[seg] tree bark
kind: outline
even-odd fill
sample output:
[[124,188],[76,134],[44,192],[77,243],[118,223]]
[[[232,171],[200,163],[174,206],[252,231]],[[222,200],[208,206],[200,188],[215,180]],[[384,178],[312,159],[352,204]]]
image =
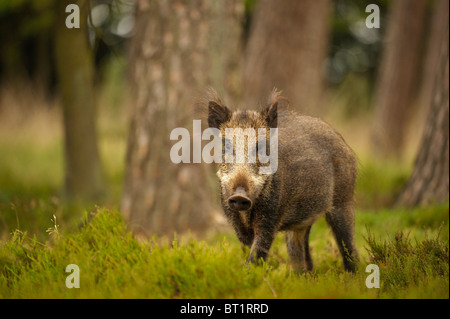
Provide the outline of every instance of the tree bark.
[[432,103],[425,127],[422,140],[415,163],[414,169],[411,177],[403,192],[399,197],[397,201],[397,205],[409,206],[424,205],[432,203],[448,201],[449,197],[449,23],[447,14],[445,31],[439,51],[439,56],[437,66],[437,72],[434,86]]
[[88,2],[84,0],[77,1],[80,9],[80,28],[67,29],[65,22],[66,18],[69,13],[65,13],[65,7],[73,1],[67,0],[61,1],[58,2],[58,14],[55,35],[55,51],[56,63],[63,108],[63,118],[65,137],[65,182],[66,192],[69,198],[78,199],[92,199],[101,195],[103,191],[103,185],[97,141],[96,122],[96,112],[94,103],[93,72],[94,67],[92,53],[89,47],[87,36],[87,26]]
[[238,72],[238,63],[235,58],[240,38],[238,24],[243,12],[241,1],[175,0],[167,1],[138,1],[135,31],[130,48],[130,72],[131,92],[133,97],[127,149],[126,167],[122,205],[122,212],[128,220],[132,230],[141,235],[158,234],[170,235],[174,232],[194,231],[200,233],[213,224],[212,214],[216,206],[216,190],[210,178],[210,170],[202,164],[173,164],[170,158],[170,150],[175,141],[170,141],[169,137],[172,129],[179,127],[188,128],[192,138],[193,100],[203,95],[208,86],[214,86],[229,96],[238,96],[240,85],[234,75]]
[[432,104],[436,77],[438,70],[438,66],[441,43],[445,40],[447,24],[449,17],[449,0],[438,0],[434,2],[434,8],[431,17],[430,28],[427,34],[428,42],[424,62],[422,66],[422,76],[418,100],[419,111],[421,116],[425,120]]
[[264,102],[274,87],[283,91],[293,107],[300,111],[311,113],[320,113],[321,103],[324,87],[323,64],[326,59],[330,35],[330,19],[333,3],[328,0],[304,0],[300,1],[288,0],[273,1],[269,0],[261,0],[256,8],[245,53],[244,74],[244,101],[247,108],[255,108],[260,102]]
[[379,154],[395,157],[401,156],[406,129],[410,118],[409,114],[413,107],[413,100],[417,88],[419,71],[422,39],[426,8],[426,0],[397,0],[392,3],[392,7],[385,36],[379,72],[377,80],[374,102],[374,124],[372,138],[374,149]]

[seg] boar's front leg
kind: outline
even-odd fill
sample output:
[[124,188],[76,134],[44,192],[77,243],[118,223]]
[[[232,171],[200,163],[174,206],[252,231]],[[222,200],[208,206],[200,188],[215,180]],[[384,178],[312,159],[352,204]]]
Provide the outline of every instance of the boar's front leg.
[[277,224],[270,221],[260,221],[255,223],[254,232],[254,238],[253,243],[250,250],[250,254],[247,260],[247,264],[256,262],[261,259],[266,260],[268,253],[276,235],[277,231],[276,226]]

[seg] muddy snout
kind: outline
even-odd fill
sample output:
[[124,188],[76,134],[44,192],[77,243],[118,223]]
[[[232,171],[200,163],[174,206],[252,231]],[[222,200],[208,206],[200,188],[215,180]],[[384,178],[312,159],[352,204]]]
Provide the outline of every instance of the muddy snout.
[[238,187],[235,191],[228,199],[228,204],[233,210],[240,211],[245,211],[249,210],[252,206],[252,204],[253,204],[244,188],[242,187]]

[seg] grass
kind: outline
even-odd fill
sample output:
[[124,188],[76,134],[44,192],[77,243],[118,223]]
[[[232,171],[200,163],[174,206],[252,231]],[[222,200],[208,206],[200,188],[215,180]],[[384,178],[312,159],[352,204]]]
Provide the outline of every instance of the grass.
[[[359,173],[355,197],[357,202],[355,242],[360,255],[360,263],[356,274],[348,274],[343,269],[341,258],[330,230],[322,218],[312,228],[310,242],[314,267],[312,272],[299,275],[292,272],[284,241],[284,234],[279,234],[276,238],[267,261],[259,266],[244,267],[248,251],[243,249],[230,228],[197,239],[194,235],[177,235],[173,241],[166,238],[137,239],[129,231],[118,209],[122,184],[126,137],[126,116],[120,106],[125,103],[120,93],[120,82],[110,81],[99,92],[99,144],[106,183],[109,187],[109,196],[97,208],[93,205],[69,205],[61,200],[60,190],[63,184],[64,172],[61,119],[58,101],[46,101],[36,96],[34,90],[21,90],[16,94],[9,88],[0,92],[0,298],[449,298],[448,242],[449,238],[449,203],[411,209],[389,208],[411,172],[411,159],[396,163],[372,158],[367,148],[369,122],[364,117],[337,124],[337,128],[354,148],[360,158]],[[65,284],[68,274],[65,270],[68,264],[77,264],[80,270],[80,289],[68,289]],[[368,289],[365,284],[368,274],[364,271],[368,264],[377,264],[380,270],[380,288]],[[117,79],[119,71],[116,66],[108,71]],[[27,107],[27,117],[21,110]],[[31,99],[35,105],[28,106]]]
[[[78,231],[65,233],[61,228],[53,229],[47,241],[41,242],[24,232],[16,230],[0,250],[0,298],[7,298],[448,298],[449,258],[448,241],[435,229],[407,233],[400,231],[381,236],[371,230],[356,234],[361,256],[361,263],[355,275],[343,271],[340,258],[322,222],[314,230],[312,237],[313,256],[316,266],[314,272],[298,275],[291,272],[282,236],[278,236],[267,262],[262,265],[245,267],[246,251],[228,234],[205,241],[199,241],[192,238],[175,238],[170,244],[157,238],[140,242],[128,231],[120,212],[99,208],[95,212],[86,214]],[[366,276],[365,267],[372,263],[380,266],[381,289],[368,289],[365,284]],[[65,285],[68,274],[65,270],[68,264],[77,264],[80,270],[80,289],[68,289]],[[360,230],[366,219],[373,213],[362,213],[357,226]],[[447,222],[448,228],[448,220],[437,218],[436,223]]]

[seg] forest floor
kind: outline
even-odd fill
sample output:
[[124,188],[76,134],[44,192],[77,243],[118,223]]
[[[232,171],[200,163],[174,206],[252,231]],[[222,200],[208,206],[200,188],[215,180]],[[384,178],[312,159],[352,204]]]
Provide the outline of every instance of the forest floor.
[[[200,238],[193,235],[177,235],[174,240],[165,238],[137,239],[129,231],[119,211],[126,143],[127,117],[120,105],[126,102],[122,96],[116,96],[118,83],[108,83],[99,97],[99,144],[108,194],[100,207],[93,206],[68,205],[61,199],[64,171],[61,117],[57,101],[49,105],[35,97],[9,90],[0,97],[0,298],[449,298],[449,203],[411,209],[393,208],[390,203],[401,190],[411,171],[417,138],[412,141],[405,160],[391,161],[374,159],[367,150],[367,140],[370,118],[364,116],[350,121],[328,121],[342,133],[359,157],[359,173],[356,194],[356,226],[355,241],[360,257],[359,267],[355,274],[346,273],[334,239],[324,220],[319,220],[312,228],[310,242],[315,270],[305,274],[295,274],[291,269],[282,233],[278,235],[271,249],[268,260],[261,265],[246,267],[245,260],[248,252],[241,247],[231,229],[212,230]],[[77,264],[80,270],[80,289],[68,289],[65,284],[67,279],[66,266],[70,264]],[[368,288],[365,281],[371,273],[365,270],[369,264],[377,265],[380,272],[380,288]],[[17,104],[28,105],[30,100],[36,101],[24,116]]]
[[[425,209],[418,209],[411,212],[388,210],[377,212],[359,212],[356,225],[356,242],[360,255],[360,264],[355,274],[347,273],[343,270],[340,256],[324,221],[320,221],[313,227],[310,241],[315,268],[311,273],[296,274],[291,270],[282,234],[277,237],[267,261],[261,265],[244,266],[248,251],[242,249],[232,233],[217,234],[211,238],[199,241],[191,237],[177,237],[170,242],[155,237],[149,240],[139,241],[128,231],[119,212],[102,208],[87,214],[78,231],[66,231],[51,222],[48,229],[49,239],[42,242],[30,233],[16,229],[0,250],[0,298],[241,298],[428,298],[449,298],[448,205]],[[73,270],[66,272],[66,266],[76,264],[79,270],[79,289],[68,289],[65,282]],[[379,288],[370,288],[372,269],[366,273],[366,267],[371,264],[378,265],[380,282]]]

